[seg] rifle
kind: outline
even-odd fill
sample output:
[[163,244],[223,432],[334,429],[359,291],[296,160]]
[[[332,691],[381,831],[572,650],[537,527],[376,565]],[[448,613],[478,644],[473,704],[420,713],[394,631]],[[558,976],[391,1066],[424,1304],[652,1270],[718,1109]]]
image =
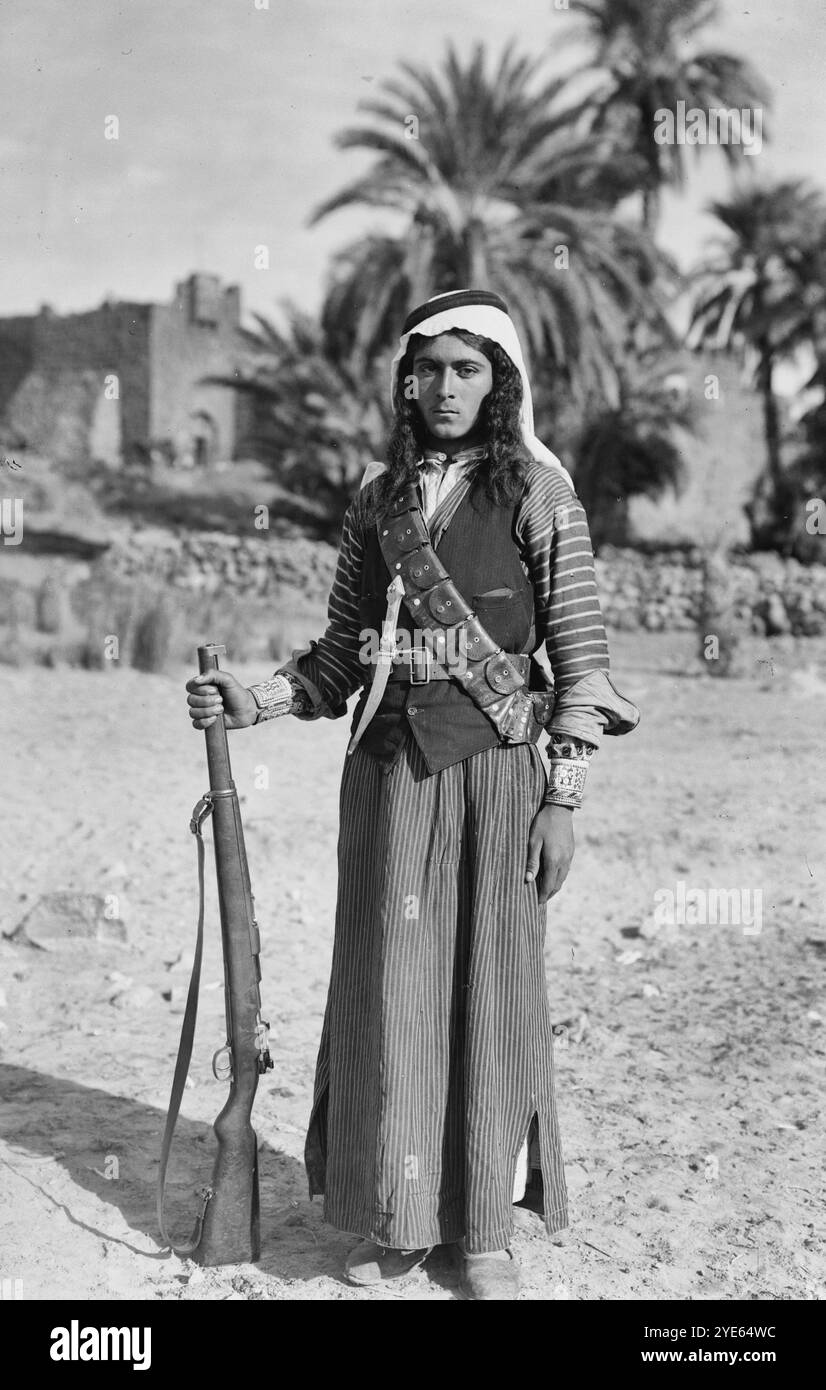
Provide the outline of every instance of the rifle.
[[[199,914],[196,947],[161,1154],[156,1207],[161,1236],[174,1252],[207,1266],[258,1260],[260,1253],[257,1138],[250,1119],[259,1076],[273,1065],[268,1048],[268,1024],[260,1019],[260,937],[256,922],[237,792],[232,778],[226,729],[221,716],[205,732],[210,789],[194,808],[190,825],[197,841],[199,880]],[[210,1187],[201,1190],[202,1203],[190,1242],[176,1245],[168,1236],[164,1222],[163,1203],[167,1164],[190,1061],[196,1019],[203,941],[204,903],[204,844],[200,826],[212,815],[224,968],[227,1042],[212,1058],[215,1079],[230,1079],[230,1094],[214,1125],[218,1146]],[[210,644],[197,648],[201,674],[218,669],[218,656],[225,653],[225,646]]]

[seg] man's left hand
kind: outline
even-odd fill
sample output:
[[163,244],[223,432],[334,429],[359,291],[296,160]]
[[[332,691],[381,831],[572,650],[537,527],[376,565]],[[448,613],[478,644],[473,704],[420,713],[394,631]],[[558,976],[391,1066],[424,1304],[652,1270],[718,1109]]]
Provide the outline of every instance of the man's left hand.
[[543,905],[560,890],[566,879],[574,854],[573,811],[570,807],[546,804],[538,812],[531,826],[525,877],[526,882],[537,881],[539,904]]

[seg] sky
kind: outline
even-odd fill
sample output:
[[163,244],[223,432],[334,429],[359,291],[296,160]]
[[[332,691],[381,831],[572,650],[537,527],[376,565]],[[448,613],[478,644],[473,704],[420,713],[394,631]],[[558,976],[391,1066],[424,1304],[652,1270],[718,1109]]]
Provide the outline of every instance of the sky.
[[[464,53],[481,38],[495,54],[511,38],[532,55],[547,51],[552,68],[562,63],[559,40],[575,14],[576,0],[557,10],[563,0],[414,0],[268,0],[207,0],[0,0],[0,190],[0,315],[34,312],[43,302],[62,312],[92,308],[106,298],[166,301],[176,281],[197,269],[242,286],[245,307],[269,316],[285,296],[309,310],[319,306],[330,255],[376,224],[376,213],[347,210],[309,228],[311,210],[365,168],[366,155],[334,149],[334,134],[354,120],[357,104],[402,60],[437,65],[449,39]],[[727,49],[752,61],[773,88],[772,139],[752,162],[767,177],[808,176],[826,184],[826,102],[822,96],[826,57],[826,6],[819,0],[722,0],[719,23],[708,29],[703,46]],[[707,152],[683,197],[667,195],[660,239],[684,267],[696,260],[713,223],[702,208],[727,192],[728,177],[722,160]],[[255,269],[255,247],[269,247],[269,269]],[[105,138],[106,118],[117,116],[118,140]]]

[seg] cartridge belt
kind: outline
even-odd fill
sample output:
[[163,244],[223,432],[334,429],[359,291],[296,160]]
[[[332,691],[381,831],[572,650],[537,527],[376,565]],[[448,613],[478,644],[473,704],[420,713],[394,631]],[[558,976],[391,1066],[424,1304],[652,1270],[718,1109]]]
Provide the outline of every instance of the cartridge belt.
[[[507,654],[488,633],[453,581],[433,548],[414,484],[408,485],[377,523],[378,541],[392,578],[401,578],[405,606],[417,627],[433,635],[434,643],[454,628],[453,648],[464,660],[452,671],[446,670],[447,677],[455,680],[494,725],[503,742],[535,742],[553,710],[554,696],[552,691],[530,692],[526,681],[528,661],[516,660],[526,654]],[[389,679],[410,679],[396,674],[393,667]]]

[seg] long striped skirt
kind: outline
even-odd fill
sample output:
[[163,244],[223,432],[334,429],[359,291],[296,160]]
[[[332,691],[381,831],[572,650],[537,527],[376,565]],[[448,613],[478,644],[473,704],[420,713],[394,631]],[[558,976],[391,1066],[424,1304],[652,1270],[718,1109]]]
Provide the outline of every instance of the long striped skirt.
[[431,776],[410,734],[401,755],[390,769],[359,748],[345,763],[340,799],[339,883],[332,971],[305,1155],[311,1194],[324,1193],[324,1217],[336,1227],[388,1247],[417,1248],[464,1239],[469,1254],[505,1248],[512,1234],[515,1171],[527,1141],[531,1158],[523,1204],[543,1214],[550,1233],[567,1225],[566,1194],[554,1099],[552,1029],[544,976],[545,909],[539,907],[536,886],[524,882],[530,824],[542,801],[546,780],[538,749],[531,745],[493,747]]

